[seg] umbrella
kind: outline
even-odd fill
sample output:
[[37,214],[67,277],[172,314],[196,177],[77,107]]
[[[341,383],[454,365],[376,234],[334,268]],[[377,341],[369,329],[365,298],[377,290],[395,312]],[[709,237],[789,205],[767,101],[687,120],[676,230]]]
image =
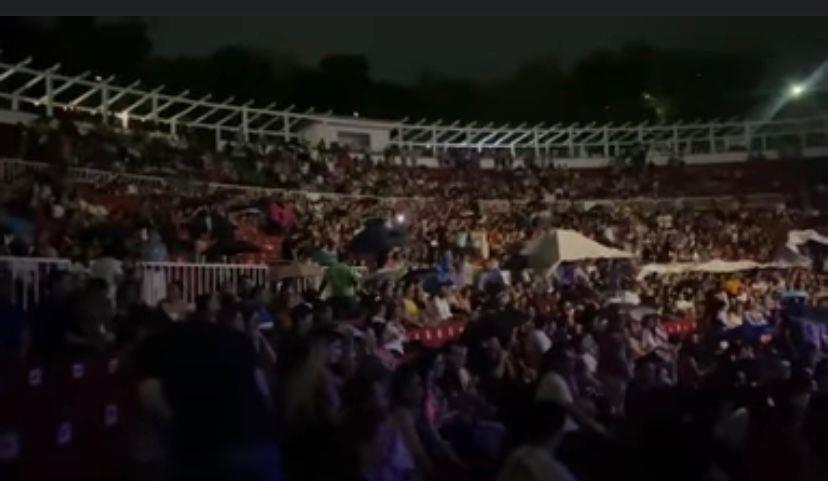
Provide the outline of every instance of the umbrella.
[[394,247],[400,246],[404,241],[404,233],[400,230],[392,230],[387,228],[381,219],[373,219],[366,222],[365,226],[351,241],[349,245],[349,250],[356,253],[373,254],[382,255],[388,252]]

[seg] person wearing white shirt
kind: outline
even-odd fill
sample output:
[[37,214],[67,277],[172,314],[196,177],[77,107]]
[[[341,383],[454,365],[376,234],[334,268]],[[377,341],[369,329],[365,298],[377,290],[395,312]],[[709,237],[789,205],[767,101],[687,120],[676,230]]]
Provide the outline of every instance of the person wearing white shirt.
[[444,285],[437,294],[432,299],[432,316],[440,322],[449,320],[453,317],[447,295],[447,289]]
[[575,361],[574,354],[565,347],[553,347],[544,356],[546,371],[541,377],[535,392],[535,402],[551,401],[556,403],[563,408],[566,414],[563,430],[568,432],[577,430],[581,428],[588,429],[600,434],[606,433],[605,428],[588,414],[582,410],[577,401],[578,394],[574,391],[576,387],[572,381],[574,375]]

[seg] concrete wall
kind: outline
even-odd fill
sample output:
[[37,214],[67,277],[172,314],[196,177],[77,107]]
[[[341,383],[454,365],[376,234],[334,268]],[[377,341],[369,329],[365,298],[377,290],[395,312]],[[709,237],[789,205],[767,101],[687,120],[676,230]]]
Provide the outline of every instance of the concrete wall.
[[338,141],[340,133],[366,135],[369,137],[370,150],[373,152],[381,152],[385,150],[390,142],[390,135],[391,129],[390,124],[365,122],[350,122],[344,119],[324,122],[317,122],[312,124],[301,132],[302,137],[312,145],[317,145],[321,139],[328,145]]

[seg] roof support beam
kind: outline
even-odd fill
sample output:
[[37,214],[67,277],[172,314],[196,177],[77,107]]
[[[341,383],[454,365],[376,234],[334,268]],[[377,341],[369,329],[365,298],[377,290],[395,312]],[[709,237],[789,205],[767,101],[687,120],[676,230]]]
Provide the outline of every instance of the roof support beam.
[[163,85],[149,92],[144,93],[140,96],[138,100],[134,102],[125,108],[121,110],[120,114],[128,116],[131,112],[133,110],[138,107],[151,98],[163,90],[164,86]]
[[239,115],[242,113],[241,109],[252,104],[252,101],[249,101],[244,104],[240,106],[230,106],[231,109],[233,109],[231,113],[222,118],[216,122],[215,122],[214,126],[219,127],[223,126],[226,123],[231,119],[237,115]]
[[189,101],[191,102],[189,106],[182,110],[169,117],[168,120],[172,122],[177,122],[180,118],[194,110],[199,107],[204,105],[204,103],[212,97],[208,94],[198,100],[194,101]]
[[253,121],[266,114],[270,114],[274,113],[271,110],[276,106],[276,102],[272,102],[267,105],[261,109],[248,116],[248,125],[250,125]]
[[[52,93],[53,98],[56,96],[87,77],[90,73],[88,70],[78,75],[69,79],[53,90]],[[42,103],[46,101],[48,97],[44,96],[38,100]]]
[[221,109],[226,108],[226,104],[228,104],[234,100],[234,97],[230,97],[225,100],[218,105],[213,105],[209,110],[189,123],[195,124],[199,124],[208,118]]
[[11,66],[4,72],[0,76],[0,82],[10,77],[22,69],[32,61],[32,57],[28,57],[15,65]]
[[513,129],[509,130],[506,135],[502,136],[493,143],[493,147],[499,147],[505,143],[505,141],[523,129],[527,127],[527,123],[523,123]]
[[539,129],[543,127],[543,122],[532,127],[524,133],[515,139],[510,142],[510,147],[514,148],[517,145],[522,141],[532,136],[536,135]]
[[[125,88],[121,88],[116,94],[107,98],[99,107],[97,111],[104,113],[109,111],[109,107],[115,103],[118,100],[134,90],[134,88],[140,85],[140,80],[134,82]],[[94,88],[70,102],[70,106],[76,106],[81,102],[96,92],[96,90],[106,88],[108,84],[114,77],[109,77],[103,81],[99,86]]]
[[189,90],[185,90],[176,96],[172,97],[162,104],[155,106],[151,112],[145,116],[141,117],[141,121],[145,121],[150,119],[159,120],[159,114],[177,102],[186,100],[186,95],[189,95]]
[[477,142],[477,146],[478,150],[483,149],[486,143],[500,134],[511,130],[508,123],[500,128],[494,130],[482,139]]
[[476,122],[472,122],[466,126],[460,131],[451,136],[451,137],[442,143],[451,144],[455,142],[455,141],[464,136],[469,137],[471,129],[475,128]]
[[[111,76],[101,82],[88,90],[88,91],[69,102],[69,106],[74,108],[81,104],[82,102],[107,86],[108,82],[115,78]],[[120,96],[117,97],[120,98]]]

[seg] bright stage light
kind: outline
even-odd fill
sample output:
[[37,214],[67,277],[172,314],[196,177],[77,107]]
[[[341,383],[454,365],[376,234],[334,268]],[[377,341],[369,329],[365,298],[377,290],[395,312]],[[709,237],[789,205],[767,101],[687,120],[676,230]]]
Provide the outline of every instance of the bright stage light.
[[399,224],[401,224],[405,222],[405,215],[401,213],[396,215],[396,222]]
[[805,85],[800,83],[795,83],[797,84],[792,84],[789,88],[788,93],[791,98],[799,98],[805,93],[807,89]]

